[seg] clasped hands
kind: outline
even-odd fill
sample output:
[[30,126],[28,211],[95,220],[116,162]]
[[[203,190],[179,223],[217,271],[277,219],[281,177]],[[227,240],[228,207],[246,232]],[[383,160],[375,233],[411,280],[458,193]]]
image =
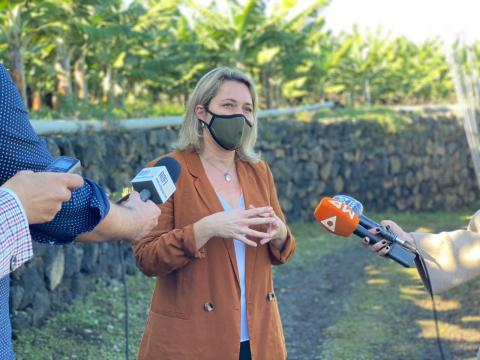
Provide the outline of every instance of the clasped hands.
[[[256,247],[258,243],[248,238],[258,238],[261,246],[271,241],[278,249],[282,249],[287,237],[287,229],[284,223],[275,213],[274,209],[270,206],[260,207],[255,207],[251,204],[248,209],[242,210],[240,209],[236,210],[219,212],[208,216],[208,221],[212,230],[211,235],[226,238],[232,238],[241,241],[250,246]],[[250,228],[256,225],[267,225],[265,231],[260,231]]]

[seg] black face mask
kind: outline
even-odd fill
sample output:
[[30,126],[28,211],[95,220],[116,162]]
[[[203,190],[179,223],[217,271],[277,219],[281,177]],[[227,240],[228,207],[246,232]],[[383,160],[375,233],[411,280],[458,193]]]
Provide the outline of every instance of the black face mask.
[[252,127],[252,123],[242,114],[220,115],[213,113],[205,107],[207,112],[213,116],[209,124],[208,124],[202,120],[198,120],[207,126],[208,129],[214,140],[223,148],[230,151],[238,149],[241,145],[243,137],[245,136],[248,130]]

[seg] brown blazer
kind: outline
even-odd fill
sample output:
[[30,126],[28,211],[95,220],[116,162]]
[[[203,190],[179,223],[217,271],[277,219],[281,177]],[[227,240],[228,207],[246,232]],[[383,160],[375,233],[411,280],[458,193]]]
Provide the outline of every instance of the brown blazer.
[[434,293],[441,293],[460,284],[476,277],[480,276],[480,211],[477,211],[473,216],[468,226],[467,230],[458,230],[447,232],[442,232],[437,234],[423,233],[411,233],[415,240],[419,252],[424,256],[426,265],[429,272]]
[[[139,359],[184,360],[238,360],[240,343],[240,290],[234,245],[231,239],[211,238],[202,249],[196,250],[193,228],[195,222],[206,216],[224,210],[204,171],[201,161],[196,153],[178,151],[169,155],[178,160],[182,169],[175,194],[161,208],[162,212],[157,227],[146,237],[134,245],[134,252],[139,267],[147,276],[155,276],[157,280],[146,325],[139,352]],[[296,242],[289,229],[288,237],[282,253],[273,244],[246,248],[246,288],[247,318],[252,356],[252,360],[281,360],[287,357],[281,321],[273,286],[271,265],[285,264],[295,250]],[[236,159],[236,166],[246,206],[272,206],[279,217],[285,220],[278,201],[271,171],[264,161],[252,164]]]

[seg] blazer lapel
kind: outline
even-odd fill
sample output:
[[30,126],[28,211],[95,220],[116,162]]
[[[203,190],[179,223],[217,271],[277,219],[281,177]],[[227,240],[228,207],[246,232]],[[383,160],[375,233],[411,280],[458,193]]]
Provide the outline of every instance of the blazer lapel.
[[[247,165],[237,158],[236,163],[237,172],[242,190],[245,204],[245,209],[249,209],[249,205],[260,206],[257,202],[258,200],[258,196],[255,185],[251,182],[249,178],[251,175],[248,170]],[[249,290],[253,281],[254,271],[256,259],[257,251],[257,247],[247,246],[246,247],[246,262],[245,266],[246,292],[247,300],[249,295]],[[258,246],[261,246],[259,242],[258,241]]]
[[200,159],[197,153],[189,152],[185,152],[185,156],[188,170],[194,179],[194,185],[199,196],[202,200],[207,208],[212,213],[223,211],[223,208],[212,186],[209,181],[202,164]]
[[[190,173],[194,178],[194,185],[198,194],[210,212],[215,213],[224,211],[223,207],[220,202],[216,193],[207,177],[200,159],[197,153],[189,152],[185,152],[186,162]],[[239,287],[239,276],[234,245],[232,239],[221,239],[227,251],[230,262],[233,269],[238,287]]]

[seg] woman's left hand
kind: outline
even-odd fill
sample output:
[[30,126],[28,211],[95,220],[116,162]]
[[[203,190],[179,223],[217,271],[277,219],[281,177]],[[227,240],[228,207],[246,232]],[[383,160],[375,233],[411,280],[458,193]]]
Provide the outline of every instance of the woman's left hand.
[[[284,222],[277,216],[273,210],[271,212],[267,212],[260,215],[260,216],[265,217],[273,217],[277,220],[274,222],[269,224],[267,228],[267,232],[270,236],[263,238],[260,242],[261,246],[262,245],[266,244],[271,241],[279,250],[282,250],[286,240],[287,236],[287,228]],[[254,208],[254,206],[250,204],[249,208]]]

